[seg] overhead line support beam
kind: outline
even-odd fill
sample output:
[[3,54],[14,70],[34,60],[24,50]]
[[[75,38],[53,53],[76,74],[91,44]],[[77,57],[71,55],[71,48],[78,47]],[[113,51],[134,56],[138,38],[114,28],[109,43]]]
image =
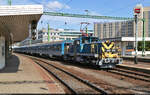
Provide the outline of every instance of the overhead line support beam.
[[134,18],[118,17],[104,16],[88,15],[76,14],[63,13],[49,12],[45,12],[42,14],[47,15],[54,16],[58,16],[71,17],[81,18],[85,18],[98,19],[104,19],[117,20],[134,20]]

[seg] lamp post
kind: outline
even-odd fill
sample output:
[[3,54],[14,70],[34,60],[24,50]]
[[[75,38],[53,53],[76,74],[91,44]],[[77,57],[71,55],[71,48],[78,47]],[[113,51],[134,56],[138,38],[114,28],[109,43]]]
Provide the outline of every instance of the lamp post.
[[134,63],[137,64],[138,64],[137,56],[138,48],[137,49],[138,45],[137,39],[138,35],[138,23],[137,25],[138,21],[137,15],[135,15],[135,22],[136,26],[135,37],[135,52]]
[[142,41],[143,39],[142,48],[142,56],[145,56],[145,19],[144,18],[142,19],[143,23],[143,34]]

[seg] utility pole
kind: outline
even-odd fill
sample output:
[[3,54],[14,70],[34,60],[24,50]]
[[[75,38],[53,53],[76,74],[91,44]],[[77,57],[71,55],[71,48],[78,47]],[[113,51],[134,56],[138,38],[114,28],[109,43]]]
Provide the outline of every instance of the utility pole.
[[32,38],[31,29],[31,24],[29,24],[29,44],[30,46],[32,42]]
[[50,42],[50,27],[48,23],[48,42]]
[[142,37],[143,35],[142,39],[143,37],[142,41],[143,39],[142,44],[142,56],[145,56],[145,19],[144,18],[142,19],[143,23],[143,34]]
[[137,25],[138,21],[137,15],[135,15],[135,22],[136,26],[135,37],[135,52],[134,63],[137,64],[138,64],[137,56],[138,48],[138,43],[137,39],[138,35],[138,23]]
[[8,4],[11,6],[12,5],[12,1],[10,0],[8,0]]

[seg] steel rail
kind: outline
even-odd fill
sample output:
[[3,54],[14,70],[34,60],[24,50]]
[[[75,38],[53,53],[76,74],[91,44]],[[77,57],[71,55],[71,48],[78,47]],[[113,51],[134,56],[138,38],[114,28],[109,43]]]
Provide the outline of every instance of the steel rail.
[[48,69],[46,67],[35,61],[34,62],[36,63],[46,70],[46,71],[50,73],[63,84],[73,93],[71,94],[77,94],[77,92],[68,85],[66,84],[68,83],[66,83],[60,78],[55,74]]
[[124,69],[124,70],[119,68],[118,70],[118,68],[114,68],[114,70],[116,70],[122,72],[128,73],[136,75],[141,76],[148,78],[150,78],[150,75],[140,74],[140,71],[139,73],[133,72],[134,71]]
[[[78,81],[80,81],[93,89],[94,89],[102,94],[108,94],[108,92],[104,91],[103,89],[97,87],[97,86],[91,83],[89,81],[82,79],[77,76],[73,75],[73,74],[62,69],[60,69],[60,68],[48,63],[48,62],[45,62],[46,61],[40,60],[40,59],[34,58],[35,59],[44,63],[46,64],[49,65],[67,74],[67,75],[70,75],[72,77],[78,80]],[[52,72],[47,69],[46,69],[47,71],[50,72],[51,74],[54,75],[58,80],[60,80],[64,85],[67,86],[67,88],[69,88],[74,94],[79,94],[75,90],[73,90],[73,88],[69,87],[67,84],[67,83],[64,82],[63,80],[61,80],[61,78],[60,78]],[[43,68],[47,68],[42,66]],[[39,65],[40,63],[38,63]],[[33,59],[33,58],[32,58]],[[37,62],[36,62],[37,63]],[[41,66],[41,65],[40,66]]]
[[[112,70],[108,70],[107,72],[113,73],[119,75],[131,78],[138,80],[145,81],[146,82],[150,82],[150,80],[142,78],[136,77],[134,76],[136,75],[130,75],[126,73],[121,73],[121,71],[119,72],[115,72],[115,69],[114,71]],[[116,71],[117,71],[117,70],[116,69]]]

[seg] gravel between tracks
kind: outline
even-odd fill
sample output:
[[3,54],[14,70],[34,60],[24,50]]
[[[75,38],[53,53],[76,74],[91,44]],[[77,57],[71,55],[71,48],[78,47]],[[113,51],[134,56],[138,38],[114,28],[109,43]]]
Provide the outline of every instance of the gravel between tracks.
[[54,64],[72,73],[77,75],[78,76],[90,81],[91,82],[97,85],[98,86],[103,88],[108,91],[112,93],[131,93],[133,92],[127,89],[127,88],[133,85],[127,82],[122,81],[123,82],[117,83],[117,82],[121,80],[119,80],[114,78],[110,76],[106,76],[99,73],[99,74],[94,73],[96,72],[91,72],[88,70],[83,69],[79,68],[77,70],[77,67],[64,65],[67,66],[68,67],[63,67],[65,66],[59,63],[62,63],[60,62],[56,62],[47,60],[49,61],[47,62],[51,62],[49,63]]
[[[101,70],[96,70],[89,68],[85,68],[82,66],[78,66],[80,67],[76,66],[68,65],[66,63],[62,62],[56,61],[58,62],[50,61],[51,63],[56,64],[56,63],[63,67],[64,68],[64,66],[63,66],[64,64],[67,70],[68,67],[68,71],[69,71],[81,77],[83,77],[88,80],[105,89],[106,90],[110,91],[112,93],[134,93],[145,94],[150,93],[149,90],[150,87],[149,83],[137,80],[126,78],[128,77],[118,76],[120,75],[111,74],[105,71]],[[63,65],[62,64],[63,63]]]

